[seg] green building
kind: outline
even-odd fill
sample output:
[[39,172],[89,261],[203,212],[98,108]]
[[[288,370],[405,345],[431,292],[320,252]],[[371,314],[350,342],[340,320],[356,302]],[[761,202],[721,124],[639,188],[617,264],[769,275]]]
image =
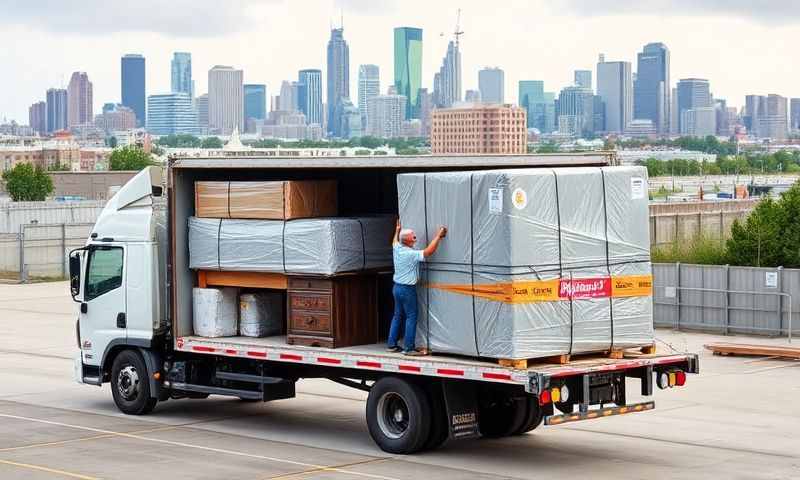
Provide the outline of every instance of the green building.
[[421,86],[422,60],[422,29],[410,27],[399,27],[394,29],[394,84],[398,95],[406,96],[406,119],[419,118],[419,90]]
[[555,120],[555,95],[551,92],[544,92],[544,86],[543,81],[533,80],[524,80],[519,81],[518,102],[519,106],[525,109],[527,113],[527,128],[536,128],[543,133],[550,133],[556,129]]

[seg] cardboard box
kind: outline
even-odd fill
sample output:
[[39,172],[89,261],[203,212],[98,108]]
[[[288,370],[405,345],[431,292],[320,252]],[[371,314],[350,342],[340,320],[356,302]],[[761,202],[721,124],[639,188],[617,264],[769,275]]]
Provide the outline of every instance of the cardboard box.
[[205,218],[225,218],[283,220],[332,216],[337,216],[337,185],[335,180],[311,180],[305,181],[224,182],[216,181],[203,181],[195,182],[195,216]]

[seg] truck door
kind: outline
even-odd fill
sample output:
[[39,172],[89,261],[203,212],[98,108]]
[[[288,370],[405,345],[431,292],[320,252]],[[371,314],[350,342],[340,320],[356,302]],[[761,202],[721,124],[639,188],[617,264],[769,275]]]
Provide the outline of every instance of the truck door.
[[100,366],[106,348],[114,339],[124,343],[127,339],[126,296],[124,268],[126,251],[123,245],[93,245],[88,248],[85,281],[79,319],[82,356],[84,364]]

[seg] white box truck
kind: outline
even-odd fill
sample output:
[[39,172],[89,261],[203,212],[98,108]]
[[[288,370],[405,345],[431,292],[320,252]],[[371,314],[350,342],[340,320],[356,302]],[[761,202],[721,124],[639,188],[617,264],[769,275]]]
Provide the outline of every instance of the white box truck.
[[373,440],[386,452],[405,454],[438,447],[449,440],[481,436],[498,437],[525,433],[542,424],[553,425],[654,409],[652,400],[631,404],[626,401],[627,384],[639,382],[641,395],[651,396],[655,383],[660,389],[684,385],[687,374],[698,373],[698,360],[695,354],[658,354],[651,352],[620,356],[589,356],[562,363],[543,360],[503,365],[494,360],[437,355],[410,357],[387,352],[382,344],[335,348],[288,345],[284,336],[204,338],[194,334],[192,316],[192,289],[197,286],[197,276],[188,266],[187,221],[194,212],[194,182],[202,180],[270,180],[335,178],[339,183],[339,205],[343,215],[351,211],[380,214],[397,213],[396,175],[405,172],[601,165],[612,164],[613,154],[374,157],[288,157],[236,156],[220,158],[171,158],[165,169],[150,166],[117,191],[99,217],[85,246],[70,253],[71,292],[80,312],[76,330],[79,352],[75,359],[75,375],[78,382],[99,386],[110,381],[114,402],[124,414],[149,414],[160,400],[227,395],[257,402],[293,398],[297,380],[319,377],[369,392],[365,417]]

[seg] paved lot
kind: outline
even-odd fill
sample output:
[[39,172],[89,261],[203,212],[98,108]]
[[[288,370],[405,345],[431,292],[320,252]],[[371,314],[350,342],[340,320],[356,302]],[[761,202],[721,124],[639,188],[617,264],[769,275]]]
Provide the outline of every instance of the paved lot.
[[[524,436],[499,440],[456,442],[438,451],[407,457],[385,455],[371,443],[363,418],[364,393],[319,380],[299,382],[296,399],[262,404],[248,404],[225,398],[169,401],[158,405],[154,414],[144,417],[123,416],[115,409],[108,389],[75,384],[71,377],[75,314],[64,283],[28,285],[0,285],[0,478],[49,478],[132,478],[363,479],[600,478],[742,478],[800,478],[800,362],[711,356],[701,351],[701,376],[690,376],[686,388],[656,393],[657,409],[651,412],[541,429]],[[699,351],[703,343],[724,337],[658,330],[661,350]],[[747,342],[782,343],[786,340],[743,338]]]

